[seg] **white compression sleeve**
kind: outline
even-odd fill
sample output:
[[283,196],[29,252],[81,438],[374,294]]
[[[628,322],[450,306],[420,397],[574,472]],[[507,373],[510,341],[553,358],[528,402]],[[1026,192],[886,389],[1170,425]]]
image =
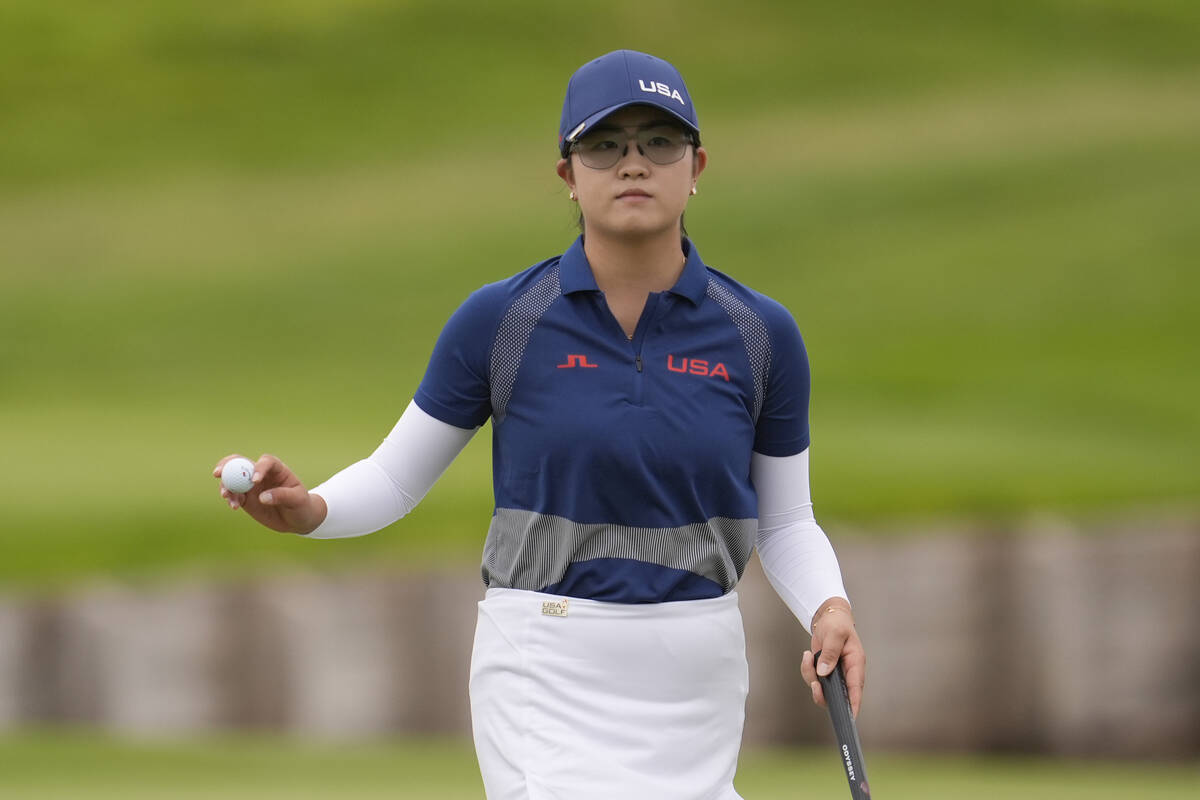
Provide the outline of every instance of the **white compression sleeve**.
[[456,427],[430,416],[411,401],[391,432],[370,456],[340,471],[310,491],[325,499],[328,511],[323,523],[307,536],[320,539],[360,536],[379,530],[404,516],[414,508],[471,438],[476,431]]
[[758,521],[757,548],[764,571],[771,585],[806,630],[810,629],[812,618],[823,602],[831,597],[846,597],[839,564],[831,543],[815,519],[810,495],[809,476],[809,453],[806,448],[802,453],[786,457],[771,457],[756,452],[752,454],[751,477],[758,495]]

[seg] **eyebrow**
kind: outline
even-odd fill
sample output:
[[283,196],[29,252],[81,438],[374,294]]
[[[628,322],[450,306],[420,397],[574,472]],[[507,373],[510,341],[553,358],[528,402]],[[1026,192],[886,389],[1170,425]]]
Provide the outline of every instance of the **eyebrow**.
[[[683,127],[674,121],[666,118],[659,118],[652,121],[635,127],[636,130],[645,130],[651,128],[666,126]],[[627,128],[609,123],[594,126],[589,132],[606,131],[622,131]]]

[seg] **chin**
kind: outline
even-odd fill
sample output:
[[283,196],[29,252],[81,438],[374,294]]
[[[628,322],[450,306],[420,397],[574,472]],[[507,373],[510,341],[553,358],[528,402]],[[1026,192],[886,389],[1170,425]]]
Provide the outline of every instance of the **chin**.
[[657,214],[652,215],[640,214],[621,214],[605,220],[598,226],[613,235],[631,237],[639,237],[659,235],[674,228],[678,217],[670,218],[665,218]]

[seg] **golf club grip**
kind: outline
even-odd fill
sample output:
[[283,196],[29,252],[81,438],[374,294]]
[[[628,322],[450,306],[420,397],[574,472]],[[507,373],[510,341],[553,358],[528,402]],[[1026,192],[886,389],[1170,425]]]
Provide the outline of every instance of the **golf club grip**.
[[[853,800],[870,800],[871,796],[859,737],[853,717],[841,662],[839,661],[828,676],[818,676],[823,691],[838,744],[842,765],[845,771]],[[814,666],[821,654],[819,650],[814,656]]]

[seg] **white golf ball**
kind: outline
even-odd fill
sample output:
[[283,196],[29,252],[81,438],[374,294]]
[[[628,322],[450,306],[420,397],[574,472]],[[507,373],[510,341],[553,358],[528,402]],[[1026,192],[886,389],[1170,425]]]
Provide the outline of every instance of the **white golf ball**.
[[232,459],[225,464],[221,473],[221,481],[224,487],[233,493],[245,493],[253,487],[252,478],[255,470],[254,463],[248,459],[239,457]]

